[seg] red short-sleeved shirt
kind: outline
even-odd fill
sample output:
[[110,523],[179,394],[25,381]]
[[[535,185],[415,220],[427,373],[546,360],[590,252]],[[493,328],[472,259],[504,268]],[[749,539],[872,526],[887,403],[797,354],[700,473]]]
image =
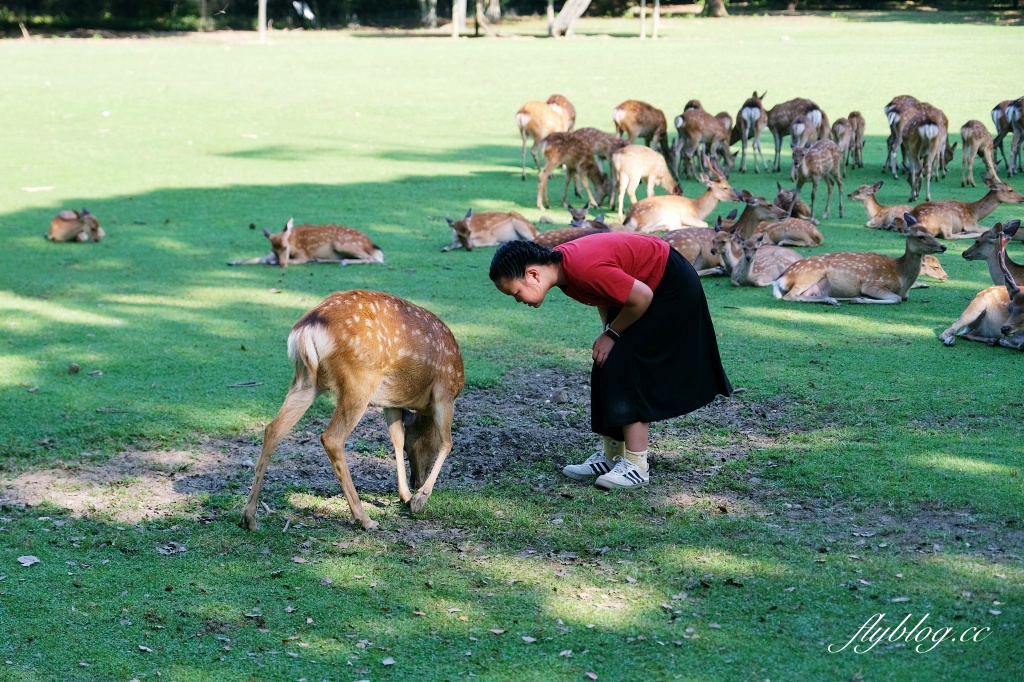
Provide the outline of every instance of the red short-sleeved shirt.
[[657,288],[665,271],[671,246],[661,238],[651,235],[609,232],[591,235],[573,240],[554,247],[563,254],[562,271],[567,281],[563,289],[564,293],[577,301],[590,305],[611,307],[624,305],[636,279],[641,281],[653,290]]

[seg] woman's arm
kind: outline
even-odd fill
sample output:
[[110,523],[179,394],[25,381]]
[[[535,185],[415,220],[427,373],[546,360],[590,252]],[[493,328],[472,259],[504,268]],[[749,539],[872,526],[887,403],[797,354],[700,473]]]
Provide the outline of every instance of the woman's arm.
[[592,354],[593,360],[599,365],[603,365],[615,342],[615,338],[623,333],[646,312],[653,299],[653,291],[645,284],[638,280],[634,280],[633,286],[622,309],[614,319],[607,322],[607,328],[610,333],[602,332],[593,343]]

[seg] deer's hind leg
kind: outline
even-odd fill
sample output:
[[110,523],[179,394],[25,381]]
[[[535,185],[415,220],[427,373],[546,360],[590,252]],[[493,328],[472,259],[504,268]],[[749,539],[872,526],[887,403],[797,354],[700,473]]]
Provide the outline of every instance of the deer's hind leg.
[[419,513],[425,507],[446,458],[452,448],[452,442],[451,427],[454,415],[454,398],[447,400],[437,400],[432,407],[434,424],[440,436],[440,446],[427,479],[414,496],[409,505],[411,513]]
[[404,453],[405,447],[405,428],[403,418],[404,414],[402,408],[386,407],[383,411],[388,425],[388,429],[395,453],[397,481],[400,499],[404,503],[408,503],[412,497],[407,478]]
[[335,474],[341,484],[342,490],[353,516],[365,530],[372,530],[379,526],[377,522],[370,519],[363,509],[351,477],[345,454],[345,442],[367,408],[374,386],[370,386],[369,390],[361,391],[354,389],[354,385],[366,385],[370,382],[353,381],[343,382],[336,392],[337,406],[330,421],[321,437],[321,441],[329,457]]

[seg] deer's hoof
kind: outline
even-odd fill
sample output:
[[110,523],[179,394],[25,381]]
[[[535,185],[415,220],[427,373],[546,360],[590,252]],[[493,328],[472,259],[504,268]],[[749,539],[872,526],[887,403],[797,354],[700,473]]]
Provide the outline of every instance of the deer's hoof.
[[412,513],[417,514],[423,511],[429,498],[429,496],[422,493],[423,492],[418,492],[409,502],[409,508]]
[[367,531],[371,531],[376,529],[379,527],[379,523],[369,518],[365,518],[360,521],[362,528]]
[[250,531],[256,530],[258,526],[256,519],[254,514],[244,513],[239,523],[239,526],[244,529]]

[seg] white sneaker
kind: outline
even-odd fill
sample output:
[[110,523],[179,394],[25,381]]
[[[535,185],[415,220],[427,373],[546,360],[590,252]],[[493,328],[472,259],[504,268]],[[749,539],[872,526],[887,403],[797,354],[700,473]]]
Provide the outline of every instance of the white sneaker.
[[615,467],[609,472],[598,477],[595,482],[596,486],[605,490],[637,488],[649,484],[649,472],[642,469],[624,457],[615,457]]
[[609,472],[612,468],[612,463],[608,461],[603,452],[596,452],[581,464],[569,465],[563,468],[562,473],[568,477],[580,481],[584,481],[596,476]]

